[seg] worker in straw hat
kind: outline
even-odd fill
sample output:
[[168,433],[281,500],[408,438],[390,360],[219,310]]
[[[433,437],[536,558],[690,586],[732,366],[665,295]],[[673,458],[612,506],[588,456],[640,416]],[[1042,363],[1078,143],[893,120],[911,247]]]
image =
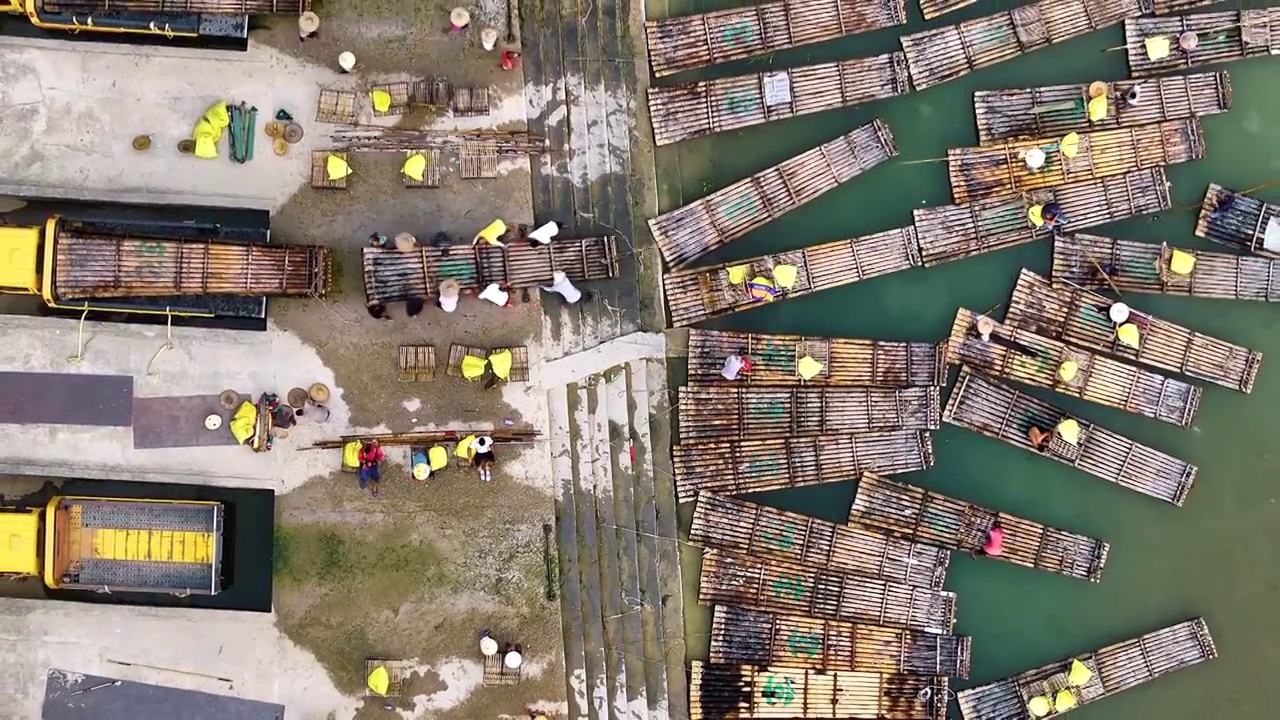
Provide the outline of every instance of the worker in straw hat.
[[318,15],[311,11],[303,11],[298,18],[298,30],[300,38],[300,42],[304,42],[309,39],[314,39],[318,38],[318,32],[320,24],[320,19]]
[[462,7],[455,7],[450,12],[450,26],[448,32],[453,33],[460,33],[465,31],[469,25],[471,20],[469,11]]
[[445,312],[450,313],[456,311],[460,297],[461,292],[460,283],[455,279],[449,278],[442,281],[439,286],[439,295],[437,301],[437,306]]
[[492,638],[489,630],[481,631],[479,643],[481,652],[484,657],[491,657],[497,654],[499,649],[497,641]]
[[339,54],[338,63],[341,72],[346,73],[350,73],[356,68],[356,57],[352,52],[344,51]]

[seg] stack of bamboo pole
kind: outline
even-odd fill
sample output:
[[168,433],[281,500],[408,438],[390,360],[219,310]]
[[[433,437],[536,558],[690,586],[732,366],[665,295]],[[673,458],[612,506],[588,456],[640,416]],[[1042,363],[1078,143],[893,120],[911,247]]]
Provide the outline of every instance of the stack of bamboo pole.
[[331,134],[330,139],[339,149],[346,151],[364,150],[387,151],[400,151],[436,148],[458,149],[469,143],[482,143],[494,149],[500,155],[539,155],[547,151],[547,139],[522,131],[475,130],[471,131],[435,130],[354,126]]

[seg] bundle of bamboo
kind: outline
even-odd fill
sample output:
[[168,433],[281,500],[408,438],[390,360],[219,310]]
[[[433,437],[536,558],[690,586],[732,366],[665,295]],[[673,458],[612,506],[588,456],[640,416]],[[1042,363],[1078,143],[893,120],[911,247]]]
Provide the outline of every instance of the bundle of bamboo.
[[311,0],[37,0],[37,8],[44,13],[61,13],[79,15],[115,12],[199,15],[246,15],[250,16],[273,15],[300,15],[311,10]]
[[[1124,292],[1155,293],[1198,297],[1276,302],[1280,300],[1280,259],[1274,259],[1213,252],[1148,243],[1117,240],[1099,236],[1078,234],[1056,238],[1054,243],[1052,280],[1055,285],[1072,284],[1090,289],[1111,289]],[[1174,251],[1194,258],[1193,268],[1184,274],[1175,274],[1168,269]]]
[[1124,20],[1125,44],[1131,78],[1142,78],[1194,67],[1280,53],[1280,34],[1271,29],[1280,22],[1280,8],[1259,9],[1190,14],[1171,17],[1132,17]]
[[688,376],[691,384],[716,384],[724,382],[722,371],[727,356],[737,353],[750,358],[752,369],[738,378],[746,384],[774,386],[801,384],[898,388],[938,386],[945,385],[947,372],[940,344],[934,343],[918,343],[704,330],[695,328],[690,331],[689,341]]
[[1144,5],[1151,5],[1148,14],[1161,15],[1180,12],[1217,3],[1220,0],[1143,0]]
[[1070,347],[1060,342],[986,319],[991,325],[990,339],[984,339],[977,327],[977,315],[966,309],[959,309],[948,342],[947,357],[950,364],[965,363],[977,370],[1037,387],[1041,387],[1092,402],[1185,427],[1191,425],[1200,402],[1201,388],[1115,360]]
[[1165,370],[1173,371],[1247,393],[1251,391],[1262,359],[1262,353],[1197,332],[1125,306],[1125,323],[1133,324],[1138,333],[1137,349],[1121,341],[1115,324],[1109,314],[1115,302],[1106,297],[1077,287],[1054,288],[1049,280],[1024,269],[1021,273],[1006,311],[1005,324],[1088,349],[1106,353]]
[[1171,208],[1169,185],[1164,169],[1159,167],[1098,180],[1088,180],[1016,196],[980,200],[972,203],[919,209],[914,214],[921,259],[926,267],[1003,249],[1050,236],[1054,231],[1047,225],[1036,226],[1029,217],[1030,210],[1054,203],[1060,206],[1062,216],[1068,218],[1072,228],[1085,228]]
[[841,184],[897,155],[898,150],[888,127],[879,118],[855,130],[689,204],[662,214],[647,221],[664,259],[673,267],[682,267],[702,255],[728,243],[835,188]]
[[[958,204],[1121,175],[1145,169],[1202,159],[1205,152],[1203,130],[1195,117],[1134,127],[1077,134],[1075,138],[1056,137],[1027,140],[1007,140],[993,145],[950,149],[948,153],[948,172],[954,202]],[[1034,152],[1044,159],[1043,164],[1032,168],[1027,155]]]
[[1100,540],[1058,529],[1016,516],[991,510],[911,485],[864,473],[860,479],[849,517],[850,521],[908,540],[973,554],[982,553],[990,531],[997,526],[1003,530],[1003,549],[990,557],[1026,567],[1096,582],[1100,581],[1111,545]]
[[896,52],[883,55],[717,79],[653,87],[648,90],[648,103],[656,145],[662,146],[684,140],[838,108],[850,107],[874,100],[906,94],[911,88],[903,54]]
[[890,537],[867,529],[837,524],[798,514],[709,493],[700,493],[693,517],[689,542],[696,545],[773,559],[938,591],[943,585],[951,555],[945,550]]
[[907,674],[911,675],[968,677],[970,665],[970,637],[945,635],[865,624],[856,624],[790,615],[778,615],[717,604],[713,612],[709,659],[713,663],[766,665]]
[[738,720],[752,718],[873,718],[879,720],[946,720],[949,683],[947,678],[839,670],[814,670],[793,668],[714,664],[692,661],[690,676],[690,720]]
[[[1025,89],[979,91],[974,93],[974,106],[980,144],[987,144],[1002,140],[1017,138],[1059,137],[1068,133],[1113,128],[1123,128],[1222,113],[1231,108],[1232,96],[1229,75],[1223,72],[1157,78],[1152,80],[1105,83],[1105,116],[1095,120],[1089,116],[1090,88],[1096,84],[1047,86]],[[1154,96],[1153,102],[1141,102],[1143,96]]]
[[[780,298],[797,297],[899,271],[921,266],[915,228],[909,226],[867,236],[829,243],[799,250],[779,253],[697,269],[669,273],[664,276],[664,298],[674,327],[691,325],[696,322],[767,304],[767,300],[752,292],[752,286],[771,286]],[[779,287],[774,277],[780,265],[796,268],[796,280],[790,287]]]
[[458,150],[474,146],[482,146],[492,150],[495,155],[514,156],[538,155],[547,151],[547,142],[545,138],[521,131],[467,130],[443,130],[385,127],[360,126],[343,129],[330,135],[330,140],[344,150],[379,151],[398,151],[432,149],[445,149]]
[[1201,207],[1195,231],[1196,236],[1271,258],[1280,258],[1280,206],[1262,201],[1256,198],[1240,194],[1216,184],[1210,184]]
[[1139,14],[1143,11],[1139,0],[1121,0],[1114,2],[1099,0],[1040,0],[1032,4],[947,26],[923,31],[901,38],[913,84],[919,91],[1040,48],[1086,34]]
[[790,48],[903,24],[906,20],[905,0],[874,0],[870,2],[858,2],[854,0],[773,0],[748,7],[645,22],[646,41],[653,77],[661,77],[674,73],[742,59]]
[[940,427],[940,389],[936,387],[891,389],[879,388],[781,388],[705,386],[679,388],[678,418],[681,441],[765,438],[842,433],[859,433],[892,430],[931,430]]
[[[1048,403],[987,379],[964,366],[943,415],[946,422],[1060,462],[1125,488],[1181,506],[1189,493],[1197,473],[1197,467],[1095,424]],[[1053,434],[1048,446],[1038,449],[1031,444],[1030,433],[1032,427]],[[1068,442],[1055,430],[1066,420],[1075,421],[1075,442]]]
[[[1034,698],[1043,698],[1050,703],[1064,691],[1074,702],[1073,707],[1102,699],[1145,683],[1167,673],[1216,658],[1218,653],[1204,619],[1196,618],[1082,655],[1046,665],[1006,679],[960,691],[958,701],[963,715],[969,720],[1025,720],[1028,716],[1028,703]],[[1082,665],[1087,672],[1081,672],[1076,665]]]
[[726,604],[780,614],[799,614],[813,617],[949,634],[954,626],[956,597],[954,593],[908,586],[860,576],[718,550],[704,552],[699,589],[699,602],[704,605]]
[[815,436],[811,437],[682,443],[673,448],[676,490],[679,502],[693,501],[703,491],[730,494],[740,494],[798,487],[850,479],[865,471],[891,475],[923,470],[933,465],[934,459],[930,434],[923,431],[904,430],[875,433]]
[[945,14],[973,4],[977,0],[919,0],[923,16],[927,20],[935,18]]

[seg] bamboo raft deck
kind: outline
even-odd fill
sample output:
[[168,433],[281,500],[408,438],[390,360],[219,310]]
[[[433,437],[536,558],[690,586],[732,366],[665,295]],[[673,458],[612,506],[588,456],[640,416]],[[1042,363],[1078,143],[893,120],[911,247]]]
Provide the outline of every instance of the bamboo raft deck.
[[978,0],[918,0],[924,19],[929,20],[973,4]]
[[[1032,386],[1046,388],[1066,395],[1184,427],[1191,426],[1199,406],[1202,391],[1199,387],[1116,360],[1068,346],[1064,343],[996,322],[992,342],[983,342],[974,331],[976,316],[971,310],[959,309],[948,340],[948,361],[952,364],[966,363],[977,370]],[[1059,379],[1059,366],[1068,361],[1077,363],[1077,375],[1070,382]],[[1009,340],[1027,346],[1035,355],[1030,357],[1006,345]]]
[[1139,349],[1135,350],[1119,341],[1107,311],[1114,301],[1100,294],[1074,287],[1054,287],[1049,280],[1024,269],[1021,273],[1006,311],[1005,323],[1053,339],[1220,385],[1247,393],[1251,392],[1263,356],[1259,352],[1209,336],[1131,308],[1128,322],[1137,325],[1140,335]]
[[677,499],[680,503],[695,500],[699,492],[714,492],[732,495],[807,486],[856,478],[863,470],[889,475],[925,470],[933,465],[934,457],[930,434],[923,431],[904,430],[865,434],[821,435],[813,437],[683,443],[673,447]]
[[875,119],[848,133],[682,207],[667,212],[647,221],[656,242],[669,267],[679,268],[826,193],[852,178],[885,162],[899,153],[892,134],[883,120]]
[[328,247],[185,240],[110,235],[59,223],[53,238],[52,289],[57,299],[134,298],[199,295],[297,297],[324,297],[330,288],[332,253]]
[[951,558],[948,551],[895,538],[864,528],[838,524],[799,514],[710,493],[701,493],[692,520],[689,542],[703,547],[804,565],[828,571],[846,573],[931,590],[941,590]]
[[799,250],[778,253],[691,270],[668,273],[664,275],[664,296],[673,328],[768,304],[751,297],[744,283],[731,282],[730,269],[743,268],[747,280],[759,276],[770,278],[778,265],[794,265],[797,269],[797,282],[790,288],[781,290],[780,299],[801,296],[921,266],[915,227],[909,226],[866,236],[837,241]]
[[[943,413],[946,422],[1076,468],[1081,471],[1128,489],[1180,506],[1185,502],[1197,474],[1197,467],[1153,448],[1141,444],[1046,402],[985,378],[964,367]],[[1031,447],[1028,434],[1031,426],[1050,431],[1066,418],[1075,419],[1080,427],[1080,438],[1075,445],[1065,442],[1055,433],[1047,449],[1042,451]]]
[[857,624],[791,615],[778,615],[718,604],[714,609],[710,637],[709,662],[723,664],[745,664],[935,676],[967,677],[970,669],[970,638],[863,624]]
[[988,531],[997,523],[1004,529],[1004,549],[1002,554],[990,557],[1025,567],[1096,582],[1100,582],[1110,548],[1107,542],[1052,527],[1013,515],[988,509],[915,486],[864,473],[859,483],[849,517],[852,522],[912,541],[975,554],[985,546]]
[[[706,330],[693,328],[689,340],[688,375],[690,384],[726,384],[721,374],[726,357],[734,353],[744,353],[752,361],[752,370],[739,376],[738,384],[775,386],[804,385],[898,388],[940,386],[946,384],[947,368],[941,344],[935,343],[888,341]],[[798,361],[809,356],[823,365],[822,370],[810,380],[803,380],[798,373]]]
[[[1200,66],[1280,53],[1280,8],[1259,9],[1202,13],[1163,17],[1132,17],[1125,20],[1124,30],[1130,78],[1144,78]],[[1169,37],[1172,46],[1168,56],[1158,60],[1149,59],[1145,44],[1146,38]],[[1196,32],[1199,42],[1197,50],[1188,54],[1178,48],[1178,36],[1186,32]]]
[[[1200,210],[1195,231],[1196,235],[1208,240],[1270,258],[1280,258],[1280,206],[1262,201],[1256,198],[1238,194],[1217,184],[1210,184]],[[1234,203],[1230,208],[1217,212],[1217,201],[1228,194],[1234,195]]]
[[1159,15],[1164,15],[1174,13],[1178,13],[1197,8],[1214,4],[1222,1],[1220,0],[1144,0],[1144,3],[1151,5],[1150,14]]
[[311,0],[37,0],[37,6],[42,12],[75,14],[115,12],[152,13],[163,14],[236,15],[258,16],[263,15],[299,15],[303,12],[311,10]]
[[1023,720],[1028,717],[1026,704],[1035,696],[1052,696],[1071,685],[1068,680],[1072,660],[1080,660],[1093,675],[1085,685],[1071,689],[1079,705],[1084,705],[1135,687],[1168,673],[1217,658],[1218,652],[1204,618],[1196,618],[1088,653],[1033,669],[1005,679],[960,691],[957,698],[965,720]]
[[792,614],[857,623],[864,623],[944,634],[950,634],[954,626],[956,593],[908,586],[869,578],[718,550],[711,550],[704,553],[699,588],[699,602],[704,605],[731,605],[778,614]]
[[770,53],[781,50],[905,24],[906,20],[905,0],[776,0],[744,8],[717,11],[645,22],[645,32],[652,77],[658,77]]
[[906,56],[912,82],[918,91],[964,76],[969,73],[1047,46],[1069,40],[1114,24],[1142,12],[1139,0],[1043,0],[1032,4],[947,26],[930,29],[902,37],[900,41]]
[[853,106],[879,99],[903,95],[911,90],[904,57],[899,51],[882,55],[702,81],[652,87],[648,91],[648,105],[653,124],[655,144],[661,146],[716,133],[735,130],[793,117]]
[[363,277],[367,302],[371,305],[437,296],[441,280],[455,279],[463,292],[475,292],[494,282],[504,283],[514,288],[529,288],[551,283],[554,271],[562,271],[574,282],[610,279],[618,274],[618,261],[615,238],[611,236],[581,238],[558,238],[548,245],[535,248],[519,240],[504,247],[484,245],[453,245],[446,256],[438,247],[421,247],[407,252],[392,248],[365,247],[362,252]]
[[[954,202],[959,204],[1111,177],[1151,168],[1203,159],[1205,152],[1203,130],[1195,117],[1147,125],[1079,133],[1079,154],[1069,159],[1059,148],[1060,136],[1028,140],[1005,140],[997,144],[948,150],[948,174]],[[1046,164],[1038,170],[1030,170],[1023,158],[1029,149],[1048,148]]]
[[690,720],[726,720],[804,718],[824,718],[892,720],[945,720],[949,686],[948,678],[839,670],[816,670],[768,666],[712,664],[694,660],[690,665]]
[[[1100,236],[1078,234],[1054,240],[1052,281],[1056,285],[1071,283],[1090,289],[1109,289],[1113,287],[1123,292],[1154,293],[1195,297],[1275,302],[1280,301],[1280,260],[1186,248],[1177,248],[1195,257],[1195,267],[1189,276],[1178,276],[1163,272],[1160,268],[1167,267],[1170,245],[1117,240]],[[1099,274],[1099,265],[1113,264],[1119,272],[1108,281]]]
[[1047,226],[1037,228],[1027,219],[1030,207],[1057,202],[1073,228],[1085,228],[1169,209],[1171,205],[1168,181],[1164,169],[1160,167],[1097,180],[1089,180],[1019,195],[981,200],[967,204],[917,209],[913,212],[922,262],[927,267],[1008,248],[1051,236],[1053,230]]
[[[1121,81],[1109,83],[1107,115],[1099,121],[1090,121],[1087,110],[1089,84],[1058,85],[1021,89],[979,91],[974,93],[974,107],[980,144],[985,145],[1008,139],[1047,137],[1060,137],[1068,133],[1131,127],[1223,113],[1231,108],[1233,98],[1229,76],[1225,71],[1179,76],[1170,76],[1141,81]],[[1123,101],[1130,89],[1140,85],[1150,101],[1133,104]]]
[[717,386],[686,387],[679,390],[678,425],[681,441],[767,438],[845,433],[860,433],[895,430],[936,430],[940,422],[940,387],[890,389],[884,388],[748,388]]

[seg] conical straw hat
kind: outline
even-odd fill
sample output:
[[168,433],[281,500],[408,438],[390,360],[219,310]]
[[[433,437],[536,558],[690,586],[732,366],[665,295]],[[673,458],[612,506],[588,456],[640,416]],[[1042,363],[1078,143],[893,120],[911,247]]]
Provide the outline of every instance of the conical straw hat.
[[1028,168],[1035,170],[1043,166],[1047,158],[1045,152],[1041,149],[1037,147],[1026,151],[1025,162]]
[[1108,89],[1107,83],[1100,81],[1093,81],[1088,88],[1088,94],[1090,98],[1097,98],[1106,94]]
[[459,7],[454,7],[450,13],[450,21],[453,26],[459,28],[465,27],[469,24],[471,19],[469,13],[465,8]]
[[344,51],[338,56],[338,63],[341,69],[348,72],[354,69],[356,62],[356,57],[352,52]]
[[1119,324],[1125,323],[1130,318],[1130,309],[1124,302],[1115,302],[1109,307],[1108,312],[1109,317],[1114,323]]
[[985,316],[980,316],[977,318],[976,325],[979,333],[984,336],[989,336],[995,329],[995,323],[989,318]]
[[499,35],[498,30],[491,28],[486,28],[482,30],[480,35],[482,44],[485,50],[493,50],[496,46]]
[[460,283],[455,279],[450,278],[444,280],[440,283],[439,290],[441,296],[454,297],[458,296],[460,289]]
[[495,655],[498,651],[498,644],[492,637],[487,636],[480,638],[480,649],[483,655],[488,656]]
[[417,246],[417,242],[416,237],[409,233],[405,232],[401,232],[395,236],[394,241],[396,249],[403,252],[409,252],[414,250]]
[[320,18],[316,13],[309,11],[305,11],[299,15],[298,22],[298,29],[301,34],[310,34],[315,32],[319,29],[320,23]]

